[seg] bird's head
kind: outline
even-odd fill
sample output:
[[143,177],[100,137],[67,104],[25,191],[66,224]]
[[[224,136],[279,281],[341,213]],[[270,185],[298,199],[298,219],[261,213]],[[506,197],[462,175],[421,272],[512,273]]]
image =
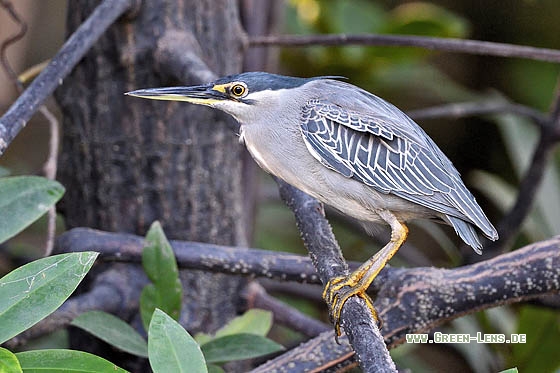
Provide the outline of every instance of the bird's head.
[[303,78],[291,77],[261,72],[247,72],[221,78],[211,83],[203,85],[186,87],[174,87],[143,89],[126,93],[127,95],[151,99],[162,100],[181,101],[208,106],[219,109],[233,116],[240,121],[254,115],[270,105],[278,102],[288,90],[296,89],[311,81],[328,77]]

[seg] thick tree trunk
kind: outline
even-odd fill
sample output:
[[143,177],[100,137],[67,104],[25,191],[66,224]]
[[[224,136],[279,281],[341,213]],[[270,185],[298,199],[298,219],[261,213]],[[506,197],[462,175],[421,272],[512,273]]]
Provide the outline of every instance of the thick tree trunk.
[[[218,112],[189,104],[144,100],[123,96],[124,92],[139,88],[199,83],[196,76],[186,74],[181,81],[175,81],[164,74],[158,50],[170,35],[192,35],[199,43],[198,55],[215,74],[222,75],[239,72],[244,48],[236,1],[196,0],[143,1],[135,17],[121,20],[107,32],[81,62],[57,92],[57,98],[64,114],[64,135],[59,167],[60,179],[67,189],[64,201],[64,211],[67,227],[85,226],[113,231],[130,232],[143,235],[154,220],[159,220],[169,238],[233,245],[245,245],[246,229],[242,211],[243,191],[241,185],[241,147],[233,133],[235,128],[231,120]],[[221,275],[190,271],[182,274],[186,301],[181,321],[192,331],[214,331],[235,314],[239,306],[237,293],[244,280]],[[100,2],[92,0],[69,1],[68,18],[68,33],[72,32]],[[192,52],[186,44],[184,52]]]

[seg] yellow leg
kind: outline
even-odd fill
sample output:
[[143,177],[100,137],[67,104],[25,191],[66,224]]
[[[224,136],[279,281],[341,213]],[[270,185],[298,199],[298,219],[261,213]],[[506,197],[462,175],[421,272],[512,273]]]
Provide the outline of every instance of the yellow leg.
[[335,325],[336,336],[340,336],[340,320],[342,309],[346,301],[352,296],[356,295],[363,299],[370,310],[375,320],[380,322],[371,299],[365,292],[379,273],[403,244],[408,234],[408,229],[405,224],[401,222],[391,213],[387,211],[383,211],[378,214],[391,226],[391,241],[372,257],[348,276],[337,277],[333,278],[327,283],[323,292],[323,297],[330,309],[331,316]]

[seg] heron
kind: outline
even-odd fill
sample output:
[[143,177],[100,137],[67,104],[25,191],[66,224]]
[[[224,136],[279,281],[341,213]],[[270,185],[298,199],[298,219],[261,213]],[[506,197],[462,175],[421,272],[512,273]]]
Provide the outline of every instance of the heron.
[[126,94],[149,99],[180,101],[212,107],[231,115],[239,124],[239,138],[262,169],[362,223],[367,232],[372,232],[374,225],[385,224],[391,228],[391,241],[349,275],[331,278],[325,286],[323,294],[335,326],[336,335],[340,336],[340,319],[343,306],[349,298],[356,295],[365,301],[375,320],[380,321],[372,301],[365,292],[375,278],[406,240],[408,233],[407,222],[413,219],[432,219],[452,226],[458,236],[478,254],[482,253],[482,244],[479,233],[491,240],[498,240],[498,233],[465,185],[453,164],[421,127],[394,105],[367,91],[333,76],[302,78],[285,76],[263,72],[246,72],[220,78],[206,85],[139,89]]

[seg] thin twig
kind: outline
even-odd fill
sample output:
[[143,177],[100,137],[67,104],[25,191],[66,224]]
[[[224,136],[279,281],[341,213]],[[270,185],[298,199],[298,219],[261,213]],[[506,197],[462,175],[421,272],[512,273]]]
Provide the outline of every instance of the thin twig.
[[507,57],[515,57],[560,63],[560,51],[558,50],[484,41],[415,36],[411,35],[390,35],[368,34],[349,35],[343,34],[325,34],[323,35],[288,35],[266,36],[254,36],[249,39],[249,45],[254,47],[261,46],[274,46],[303,47],[317,45],[339,46],[358,45],[401,46],[417,47],[427,49],[461,53]]
[[[46,106],[42,105],[39,110],[49,123],[49,149],[47,159],[44,165],[43,169],[46,177],[51,180],[55,180],[57,173],[57,166],[59,143],[59,120],[50,112]],[[51,256],[54,246],[54,242],[56,231],[56,207],[52,206],[48,211],[47,222],[47,237],[45,245],[44,256]]]
[[105,31],[118,18],[131,7],[132,0],[104,0],[80,26],[65,43],[49,64],[18,98],[0,119],[0,157],[15,137],[25,126],[29,120],[45,100],[68,74],[94,43]]
[[519,104],[500,101],[492,101],[488,102],[475,102],[455,103],[430,107],[406,112],[410,117],[417,120],[441,118],[443,117],[456,119],[465,117],[505,113],[511,113],[527,117],[533,120],[537,125],[541,127],[545,125],[549,122],[548,116],[535,109]]
[[0,5],[9,15],[15,23],[19,26],[19,30],[11,36],[5,39],[0,46],[0,64],[8,76],[16,86],[19,91],[23,90],[23,85],[18,81],[16,72],[12,69],[8,60],[6,52],[9,46],[15,43],[23,38],[27,32],[28,27],[25,21],[18,14],[10,1],[6,0],[0,0]]
[[[10,2],[2,0],[0,5],[5,8],[16,23],[20,26],[20,30],[13,36],[5,40],[0,47],[0,59],[1,65],[9,78],[16,87],[20,94],[24,90],[23,82],[11,67],[6,54],[8,47],[22,38],[25,34],[27,30],[27,25],[17,13]],[[49,123],[49,130],[50,136],[48,156],[43,168],[46,177],[51,180],[56,180],[58,149],[59,145],[59,124],[57,119],[48,109],[45,105],[40,105],[39,110]],[[48,211],[47,220],[47,236],[45,246],[45,256],[49,256],[52,252],[54,245],[54,241],[56,230],[56,207],[52,206]],[[39,70],[35,67],[34,71]],[[31,77],[32,73],[27,75]]]

